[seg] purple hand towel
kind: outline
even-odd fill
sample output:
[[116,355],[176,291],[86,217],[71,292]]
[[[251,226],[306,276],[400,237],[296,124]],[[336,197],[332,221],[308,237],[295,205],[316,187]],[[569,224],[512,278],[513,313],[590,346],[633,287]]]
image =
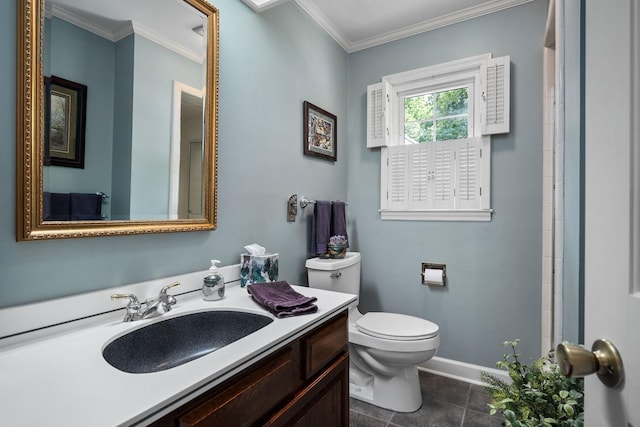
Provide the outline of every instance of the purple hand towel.
[[337,201],[332,202],[331,219],[331,236],[340,235],[344,236],[347,241],[347,248],[348,246],[348,239],[346,223],[346,206],[345,202]]
[[247,290],[255,301],[266,308],[278,318],[313,313],[317,311],[317,306],[313,303],[318,299],[314,297],[307,297],[297,292],[285,281],[278,281],[276,282],[267,282],[249,285],[247,286]]
[[331,202],[318,200],[315,204],[314,209],[312,233],[312,250],[315,255],[323,255],[327,253],[327,247],[330,238],[331,212]]

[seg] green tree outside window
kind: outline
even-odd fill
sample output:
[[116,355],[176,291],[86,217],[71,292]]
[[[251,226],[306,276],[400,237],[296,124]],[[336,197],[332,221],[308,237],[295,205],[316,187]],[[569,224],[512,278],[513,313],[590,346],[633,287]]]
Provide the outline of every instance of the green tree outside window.
[[412,96],[404,98],[404,119],[405,143],[422,143],[455,139],[468,138],[468,93],[467,86],[455,89]]

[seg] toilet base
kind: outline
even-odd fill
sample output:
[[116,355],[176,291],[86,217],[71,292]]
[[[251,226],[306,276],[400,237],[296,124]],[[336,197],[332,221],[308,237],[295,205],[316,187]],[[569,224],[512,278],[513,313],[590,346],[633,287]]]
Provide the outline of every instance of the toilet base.
[[350,397],[357,399],[376,406],[398,412],[415,412],[422,406],[422,398],[419,381],[418,371],[416,366],[398,367],[396,375],[392,376],[374,375],[365,372],[352,364],[350,367],[350,382],[349,387]]

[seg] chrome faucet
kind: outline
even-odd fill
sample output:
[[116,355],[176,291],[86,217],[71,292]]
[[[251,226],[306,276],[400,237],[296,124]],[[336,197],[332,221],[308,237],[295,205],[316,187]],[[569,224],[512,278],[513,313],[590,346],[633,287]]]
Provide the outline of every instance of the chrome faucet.
[[179,285],[179,282],[175,282],[171,284],[166,286],[161,289],[159,294],[158,301],[162,308],[163,312],[167,312],[171,310],[173,305],[175,305],[177,301],[175,296],[167,294],[167,291],[171,288]]
[[158,298],[154,300],[149,298],[142,302],[140,302],[135,294],[115,294],[111,295],[111,299],[114,300],[128,297],[129,301],[126,307],[126,313],[123,321],[127,322],[150,318],[163,313],[170,311],[177,301],[175,296],[167,294],[168,290],[173,287],[178,286],[181,282],[176,282],[163,287],[160,292]]

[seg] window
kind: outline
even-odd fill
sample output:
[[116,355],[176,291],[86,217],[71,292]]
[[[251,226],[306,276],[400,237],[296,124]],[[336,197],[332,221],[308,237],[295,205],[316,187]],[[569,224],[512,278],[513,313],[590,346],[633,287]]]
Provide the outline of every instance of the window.
[[509,132],[509,57],[493,58],[488,54],[383,77],[382,82],[368,86],[367,147],[381,147],[381,216],[383,220],[472,220],[487,221],[491,220],[490,197],[490,134]]
[[404,138],[404,144],[411,144],[467,138],[468,134],[468,95],[469,89],[467,85],[462,87],[403,96]]

